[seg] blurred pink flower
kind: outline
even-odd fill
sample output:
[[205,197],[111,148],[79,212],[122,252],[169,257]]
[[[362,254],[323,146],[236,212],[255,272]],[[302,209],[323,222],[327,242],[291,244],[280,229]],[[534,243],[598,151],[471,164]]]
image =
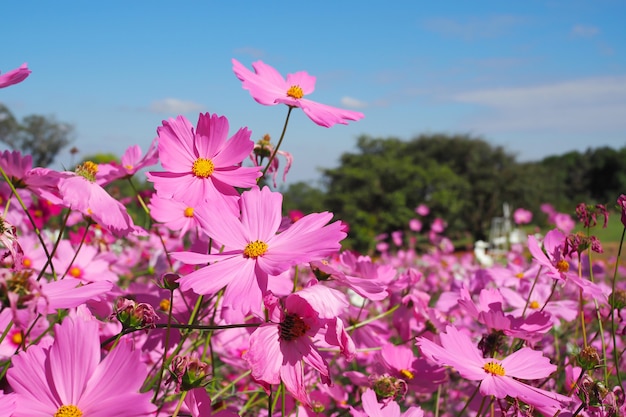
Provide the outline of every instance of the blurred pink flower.
[[253,63],[254,73],[236,60],[232,59],[235,74],[242,82],[243,88],[249,91],[253,98],[262,105],[275,105],[281,103],[291,107],[300,107],[310,119],[317,124],[324,127],[330,127],[336,124],[347,124],[349,120],[356,121],[364,117],[362,113],[354,111],[345,110],[322,104],[303,98],[314,91],[316,78],[303,71],[287,75],[286,80],[272,67],[260,61]]
[[147,176],[159,194],[195,206],[203,202],[227,197],[236,197],[238,193],[235,187],[247,188],[256,185],[256,180],[261,174],[259,167],[241,167],[241,163],[251,152],[254,144],[250,139],[250,131],[246,128],[241,128],[227,141],[229,125],[227,117],[200,113],[196,130],[183,115],[164,122],[157,130],[159,142],[158,150],[161,163],[166,172],[148,172]]
[[430,212],[430,210],[428,206],[424,204],[420,204],[415,208],[415,212],[420,215],[423,216],[427,216]]
[[153,415],[157,408],[151,403],[152,393],[139,393],[147,373],[147,368],[140,361],[140,351],[132,349],[130,341],[122,339],[118,345],[101,361],[99,329],[99,324],[85,308],[80,313],[67,316],[62,324],[55,325],[55,339],[51,346],[45,347],[33,345],[13,357],[13,367],[7,372],[7,378],[17,397],[17,406],[13,417],[75,416],[83,415],[93,417],[136,417]]
[[158,153],[157,142],[155,138],[151,144],[146,154],[142,156],[141,148],[137,145],[130,146],[121,157],[121,163],[109,163],[99,164],[99,169],[96,178],[97,183],[101,185],[107,184],[115,180],[132,176],[138,171],[143,168],[154,165],[158,163]]
[[361,396],[364,413],[351,408],[351,413],[353,417],[423,417],[425,412],[419,407],[411,406],[405,412],[401,412],[400,406],[394,401],[390,401],[383,403],[378,402],[376,393],[370,387]]
[[523,224],[527,224],[531,222],[532,218],[532,212],[523,208],[519,208],[515,210],[513,214],[514,222],[519,225]]
[[563,233],[568,234],[573,230],[575,226],[575,222],[569,214],[563,213],[556,213],[554,217],[554,222],[557,228],[561,230]]
[[441,346],[423,337],[416,339],[422,353],[428,358],[438,364],[451,367],[467,380],[480,381],[480,393],[485,396],[493,395],[497,398],[504,398],[508,396],[519,399],[533,406],[540,406],[542,410],[548,410],[553,415],[571,401],[568,397],[528,385],[517,379],[530,380],[548,378],[557,368],[541,352],[525,347],[516,351],[502,360],[491,357],[484,358],[480,351],[466,334],[462,333],[453,326],[448,326],[445,333],[440,333]]
[[4,88],[21,82],[29,76],[31,72],[28,68],[26,62],[19,67],[19,68],[12,70],[0,75],[0,88]]

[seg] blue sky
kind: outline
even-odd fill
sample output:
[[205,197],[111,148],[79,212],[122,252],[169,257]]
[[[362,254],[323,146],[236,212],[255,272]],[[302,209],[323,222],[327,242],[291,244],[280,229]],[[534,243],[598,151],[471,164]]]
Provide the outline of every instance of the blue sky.
[[[600,146],[626,147],[626,1],[588,0],[504,2],[500,1],[395,2],[331,1],[308,2],[264,1],[166,1],[47,2],[23,0],[4,3],[0,20],[0,71],[5,72],[27,62],[33,73],[24,83],[0,90],[0,99],[18,118],[31,114],[45,114],[75,125],[79,157],[100,152],[122,153],[129,145],[138,144],[146,150],[162,120],[182,114],[195,124],[200,111],[228,116],[232,132],[247,125],[255,141],[267,133],[277,140],[286,114],[285,106],[264,107],[253,101],[232,72],[231,58],[236,58],[248,67],[259,58],[283,74],[303,70],[317,77],[316,91],[307,98],[334,106],[363,111],[365,118],[348,126],[318,127],[299,111],[292,117],[283,148],[294,155],[294,165],[286,183],[321,178],[317,167],[334,168],[343,152],[354,151],[357,136],[410,138],[422,133],[469,133],[515,153],[519,160],[534,160],[548,155]],[[70,164],[69,148],[57,158],[57,166]]]

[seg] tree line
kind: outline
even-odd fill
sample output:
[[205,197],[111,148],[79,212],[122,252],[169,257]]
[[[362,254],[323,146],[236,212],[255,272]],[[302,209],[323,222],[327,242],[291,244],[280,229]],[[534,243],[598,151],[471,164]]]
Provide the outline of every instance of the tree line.
[[407,141],[396,138],[373,138],[365,135],[358,138],[356,152],[343,153],[338,167],[321,170],[322,180],[320,187],[301,182],[292,184],[284,190],[286,209],[307,212],[330,210],[340,219],[348,221],[350,229],[348,245],[365,253],[373,248],[375,235],[408,229],[408,220],[417,217],[414,210],[417,205],[426,204],[431,208],[426,223],[438,216],[448,222],[447,234],[453,238],[486,239],[492,218],[502,216],[503,203],[508,203],[513,208],[521,207],[532,211],[537,222],[545,221],[545,216],[540,210],[541,203],[550,203],[560,211],[573,214],[577,203],[602,203],[612,208],[618,195],[626,191],[626,146],[620,149],[606,147],[590,148],[583,152],[574,151],[531,162],[518,162],[515,155],[482,139],[466,134],[424,134]]

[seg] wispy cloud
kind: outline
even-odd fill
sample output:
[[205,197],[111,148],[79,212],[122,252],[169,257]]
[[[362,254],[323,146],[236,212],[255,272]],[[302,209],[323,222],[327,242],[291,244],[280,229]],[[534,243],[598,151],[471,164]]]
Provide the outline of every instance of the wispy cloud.
[[511,29],[511,27],[522,24],[525,20],[524,18],[512,15],[496,15],[488,17],[478,18],[457,19],[447,18],[432,18],[423,21],[421,25],[426,30],[438,33],[445,36],[460,38],[466,40],[472,40],[497,37]]
[[365,102],[351,97],[345,96],[341,98],[341,102],[343,106],[351,108],[363,108],[367,107],[368,104]]
[[249,56],[254,59],[258,59],[263,57],[266,53],[261,49],[250,47],[242,47],[234,50],[235,53]]
[[626,76],[581,79],[557,83],[524,87],[490,89],[460,93],[453,97],[454,101],[481,106],[482,112],[473,116],[471,120],[466,120],[466,127],[491,132],[532,131],[543,129],[552,131],[577,133],[586,132],[601,132],[614,131],[626,128],[626,120],[623,116],[626,112]]
[[191,101],[182,100],[174,98],[164,98],[166,99],[159,100],[152,102],[148,108],[150,112],[157,113],[164,113],[169,114],[173,113],[177,114],[186,113],[194,111],[203,111],[206,107],[198,103]]
[[600,32],[598,28],[594,26],[578,24],[573,27],[570,33],[571,37],[582,38],[591,38],[595,36]]

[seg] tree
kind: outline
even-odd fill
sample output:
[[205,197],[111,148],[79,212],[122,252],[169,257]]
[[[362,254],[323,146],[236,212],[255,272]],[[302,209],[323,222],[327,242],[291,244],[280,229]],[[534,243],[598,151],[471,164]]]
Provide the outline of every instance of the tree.
[[[466,135],[420,135],[409,141],[392,138],[385,139],[362,136],[357,140],[358,153],[346,153],[340,158],[340,167],[323,171],[327,186],[326,202],[330,210],[349,222],[352,242],[357,250],[370,250],[373,245],[373,238],[378,234],[407,229],[409,220],[415,216],[414,208],[422,202],[431,208],[431,217],[443,217],[448,223],[448,233],[460,237],[469,232],[474,239],[485,239],[493,218],[502,216],[503,203],[507,202],[514,207],[526,207],[524,183],[533,173],[522,173],[514,157],[501,147],[495,147],[483,140]],[[537,194],[532,199],[540,199]]]
[[24,117],[21,123],[17,121],[8,108],[0,103],[0,141],[6,144],[14,150],[18,150],[25,154],[30,154],[33,159],[33,165],[44,167],[52,163],[59,152],[73,140],[74,127],[67,123],[55,121],[54,117],[49,117],[38,115],[31,115]]

